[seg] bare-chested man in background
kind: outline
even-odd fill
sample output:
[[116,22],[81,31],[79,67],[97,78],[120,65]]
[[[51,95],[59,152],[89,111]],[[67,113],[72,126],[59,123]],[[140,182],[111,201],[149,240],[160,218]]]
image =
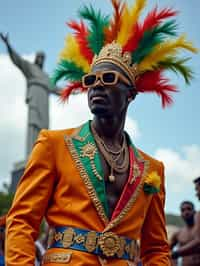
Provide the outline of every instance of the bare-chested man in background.
[[[186,201],[182,202],[180,207],[181,213],[181,215],[186,225],[182,228],[172,236],[170,245],[172,250],[176,245],[180,245],[177,251],[172,252],[172,258],[174,253],[174,258],[176,258],[176,252],[178,255],[177,257],[182,257],[182,265],[185,266],[199,266],[200,264],[200,246],[193,249],[193,254],[181,254],[188,245],[196,238],[198,233],[199,223],[198,218],[199,214],[195,212],[195,209],[193,203],[189,201]],[[176,263],[173,264],[176,265]]]

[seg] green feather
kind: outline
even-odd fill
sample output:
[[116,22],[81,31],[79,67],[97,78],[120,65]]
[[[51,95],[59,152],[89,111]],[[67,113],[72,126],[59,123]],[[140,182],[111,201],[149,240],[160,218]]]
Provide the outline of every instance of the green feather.
[[162,34],[163,36],[163,34],[172,36],[176,36],[177,34],[176,29],[177,31],[177,25],[175,20],[172,20],[155,27],[155,33]]
[[190,82],[193,77],[193,72],[190,67],[185,65],[185,61],[186,62],[191,59],[189,58],[178,59],[175,57],[170,57],[163,61],[159,62],[158,68],[159,66],[163,67],[165,69],[169,69],[176,73],[180,73],[183,76],[186,83],[186,84],[190,84]]
[[157,26],[151,30],[145,31],[143,36],[140,42],[138,47],[132,54],[132,58],[133,62],[138,63],[140,63],[147,55],[151,53],[155,46],[161,43],[165,40],[167,36],[175,36],[176,34],[176,30],[177,26],[174,20],[172,20],[170,21],[165,23],[161,25]]
[[104,30],[105,32],[105,27],[107,27],[109,22],[109,17],[101,14],[100,11],[98,11],[96,12],[91,5],[89,7],[85,6],[83,8],[79,10],[79,14],[81,18],[88,20],[90,24],[88,39],[89,46],[95,54],[98,54],[103,46],[104,44],[105,37]]
[[66,80],[73,81],[81,80],[82,77],[85,73],[82,68],[77,66],[73,61],[61,60],[61,61],[58,65],[56,70],[55,70],[51,79],[51,80],[53,83],[54,84],[63,78]]

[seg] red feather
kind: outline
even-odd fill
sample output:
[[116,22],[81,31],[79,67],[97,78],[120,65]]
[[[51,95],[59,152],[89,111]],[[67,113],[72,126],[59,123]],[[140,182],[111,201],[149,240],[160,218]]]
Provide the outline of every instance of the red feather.
[[157,5],[152,11],[148,13],[147,17],[145,19],[142,27],[144,33],[147,30],[149,30],[158,25],[165,19],[166,19],[170,17],[176,16],[178,12],[169,8],[164,8],[159,11],[158,12]]
[[133,52],[138,47],[139,43],[143,36],[145,31],[152,29],[161,23],[163,20],[173,16],[177,15],[177,11],[175,11],[169,8],[165,8],[158,11],[157,7],[155,7],[152,11],[148,13],[147,17],[145,19],[143,24],[135,23],[137,24],[133,26],[132,33],[131,37],[129,39],[123,49],[123,51],[128,51]]
[[177,92],[176,86],[168,84],[169,80],[167,78],[163,77],[163,73],[162,70],[158,70],[156,71],[150,71],[143,74],[137,79],[136,83],[136,87],[138,92],[147,93],[151,93],[153,92],[157,94],[161,97],[162,103],[162,107],[164,108],[167,106],[171,105],[173,102],[172,95],[171,97],[170,93]]
[[131,36],[123,48],[124,53],[126,51],[128,51],[133,52],[138,46],[139,42],[141,38],[142,35],[143,37],[143,32],[141,26],[137,22],[134,26],[132,35]]
[[116,37],[121,25],[121,18],[122,14],[125,4],[121,5],[121,4],[119,0],[111,0],[114,10],[114,15],[113,19],[110,23],[110,27],[105,29],[105,39],[106,43],[111,43]]
[[82,87],[82,83],[78,81],[79,82],[74,82],[66,86],[66,88],[65,88],[61,91],[61,95],[60,98],[62,102],[63,102],[67,101],[70,95],[76,92],[82,92],[86,90]]
[[79,45],[80,50],[82,55],[86,58],[89,64],[91,63],[94,55],[91,49],[89,48],[88,43],[88,35],[89,33],[87,28],[84,24],[82,20],[79,25],[76,21],[72,21],[66,24],[75,31],[75,36]]

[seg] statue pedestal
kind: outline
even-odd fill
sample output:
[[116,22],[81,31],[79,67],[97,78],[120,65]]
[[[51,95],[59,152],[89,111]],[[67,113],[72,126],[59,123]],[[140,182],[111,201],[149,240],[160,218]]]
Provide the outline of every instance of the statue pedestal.
[[18,182],[20,178],[23,174],[25,168],[26,162],[27,161],[21,161],[16,163],[15,162],[13,169],[11,173],[11,179],[10,192],[15,193]]

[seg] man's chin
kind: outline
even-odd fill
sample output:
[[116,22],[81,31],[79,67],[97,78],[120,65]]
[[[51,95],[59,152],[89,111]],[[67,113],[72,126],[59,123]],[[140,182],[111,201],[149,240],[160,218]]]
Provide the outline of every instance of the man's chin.
[[107,108],[100,106],[95,106],[91,108],[92,115],[93,114],[96,116],[109,116],[109,112],[108,112]]

